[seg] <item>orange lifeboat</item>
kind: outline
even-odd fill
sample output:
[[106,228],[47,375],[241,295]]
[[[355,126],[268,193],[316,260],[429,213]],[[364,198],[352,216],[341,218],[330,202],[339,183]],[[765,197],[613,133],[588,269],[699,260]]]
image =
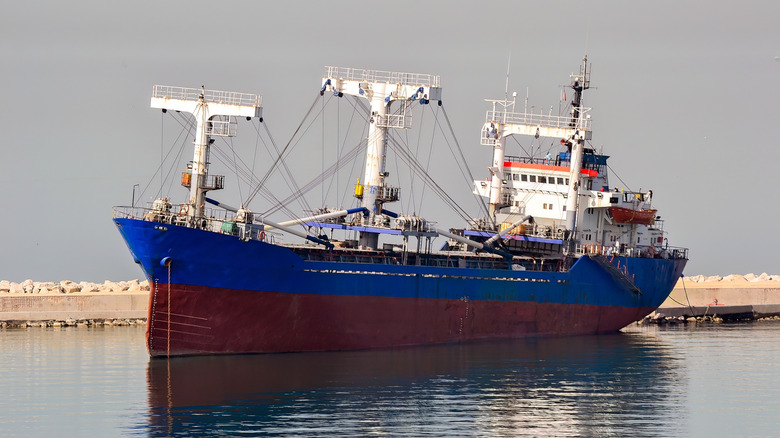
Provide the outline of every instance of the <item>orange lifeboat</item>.
[[608,211],[614,220],[619,223],[637,224],[650,225],[654,223],[655,217],[657,211],[656,209],[644,210],[636,210],[619,207],[609,207]]

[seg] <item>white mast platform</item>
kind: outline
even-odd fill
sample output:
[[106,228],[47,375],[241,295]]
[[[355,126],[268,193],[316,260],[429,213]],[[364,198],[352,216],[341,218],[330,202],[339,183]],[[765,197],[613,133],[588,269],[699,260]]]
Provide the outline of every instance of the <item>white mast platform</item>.
[[188,220],[191,225],[197,224],[196,219],[204,217],[204,208],[206,191],[224,188],[224,176],[219,175],[209,176],[208,171],[210,146],[213,141],[211,136],[232,137],[237,134],[237,124],[236,117],[262,118],[261,96],[254,94],[209,90],[203,88],[189,88],[154,85],[150,106],[164,111],[171,110],[190,113],[195,117],[197,125],[194,144],[194,154],[191,166],[182,176],[182,184],[186,187],[190,187],[190,194],[187,211]]
[[[364,220],[364,225],[381,225],[383,203],[399,200],[399,189],[386,184],[385,179],[389,174],[385,169],[388,128],[407,129],[411,127],[411,103],[417,100],[422,104],[426,104],[431,100],[440,102],[441,96],[440,77],[436,75],[334,67],[328,66],[322,82],[321,94],[328,90],[339,96],[345,94],[366,98],[370,103],[371,115],[367,141],[366,166],[363,180],[356,188],[355,196],[362,200],[362,206],[368,209],[370,216]],[[378,233],[361,232],[360,246],[369,249],[376,249],[378,245]],[[394,113],[389,110],[393,102],[399,102],[400,106]]]

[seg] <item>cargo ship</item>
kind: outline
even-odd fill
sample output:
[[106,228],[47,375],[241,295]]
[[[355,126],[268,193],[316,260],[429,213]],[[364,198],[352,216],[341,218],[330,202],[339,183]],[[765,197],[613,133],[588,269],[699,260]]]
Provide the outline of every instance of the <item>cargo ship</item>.
[[[591,87],[587,56],[564,90],[574,93],[559,115],[515,109],[516,97],[492,100],[478,140],[493,156],[485,178],[473,180],[473,194],[482,201],[482,212],[445,228],[418,215],[394,211],[392,204],[400,199],[401,187],[391,186],[385,160],[392,132],[410,128],[412,112],[423,105],[442,104],[441,80],[437,75],[326,67],[318,94],[350,99],[366,110],[365,169],[354,190],[354,208],[334,210],[326,208],[278,222],[243,205],[236,208],[213,199],[208,192],[224,188],[225,177],[208,173],[211,148],[216,137],[234,137],[239,118],[263,123],[260,95],[155,85],[150,107],[192,115],[194,122],[194,153],[180,181],[189,192],[185,202],[174,205],[168,197],[157,198],[149,207],[114,207],[114,222],[151,285],[146,341],[151,357],[190,355],[352,350],[538,336],[612,333],[654,311],[670,293],[688,260],[688,249],[670,246],[650,191],[634,191],[610,185],[607,156],[591,147],[591,110],[583,105],[584,92]],[[550,138],[557,150],[543,156],[507,154],[507,139],[520,135],[532,142]],[[283,150],[274,164],[283,164]]]

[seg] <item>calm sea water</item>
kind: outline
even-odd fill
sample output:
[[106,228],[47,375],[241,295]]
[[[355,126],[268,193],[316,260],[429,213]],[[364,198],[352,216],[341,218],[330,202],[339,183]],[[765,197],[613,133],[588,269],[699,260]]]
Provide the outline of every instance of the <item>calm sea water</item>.
[[780,436],[780,320],[748,323],[667,327],[633,327],[620,334],[601,336],[558,338],[357,352],[183,358],[170,360],[149,360],[144,348],[142,327],[19,329],[0,331],[0,436],[269,436],[694,436]]

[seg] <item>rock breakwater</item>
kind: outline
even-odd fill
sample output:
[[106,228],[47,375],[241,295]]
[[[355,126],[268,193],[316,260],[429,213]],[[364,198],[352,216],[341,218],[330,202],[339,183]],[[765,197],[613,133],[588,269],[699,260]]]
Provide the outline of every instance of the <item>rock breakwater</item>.
[[82,319],[78,320],[73,319],[59,320],[39,320],[17,321],[0,321],[0,328],[50,327],[50,328],[73,327],[90,327],[133,326],[146,324],[146,318],[123,318],[119,319],[92,319],[86,320]]
[[137,292],[150,291],[148,280],[141,281],[135,280],[114,282],[108,280],[103,283],[97,283],[82,281],[77,283],[69,280],[57,282],[36,282],[30,279],[28,279],[20,283],[12,282],[5,280],[0,281],[0,294],[4,293],[17,294],[62,294],[85,293]]
[[715,276],[706,276],[702,275],[688,276],[683,277],[678,284],[681,282],[689,283],[718,283],[722,284],[729,283],[751,283],[772,282],[776,282],[780,283],[780,274],[776,274],[772,275],[765,273],[758,275],[751,273],[743,275],[733,274],[725,276],[713,275]]
[[150,288],[148,282],[136,280],[114,282],[109,280],[102,283],[65,281],[55,282],[37,282],[29,279],[20,283],[12,282],[6,280],[0,281],[0,327],[65,327],[74,326],[81,327],[125,325],[133,325],[145,320],[148,312],[149,292]]

